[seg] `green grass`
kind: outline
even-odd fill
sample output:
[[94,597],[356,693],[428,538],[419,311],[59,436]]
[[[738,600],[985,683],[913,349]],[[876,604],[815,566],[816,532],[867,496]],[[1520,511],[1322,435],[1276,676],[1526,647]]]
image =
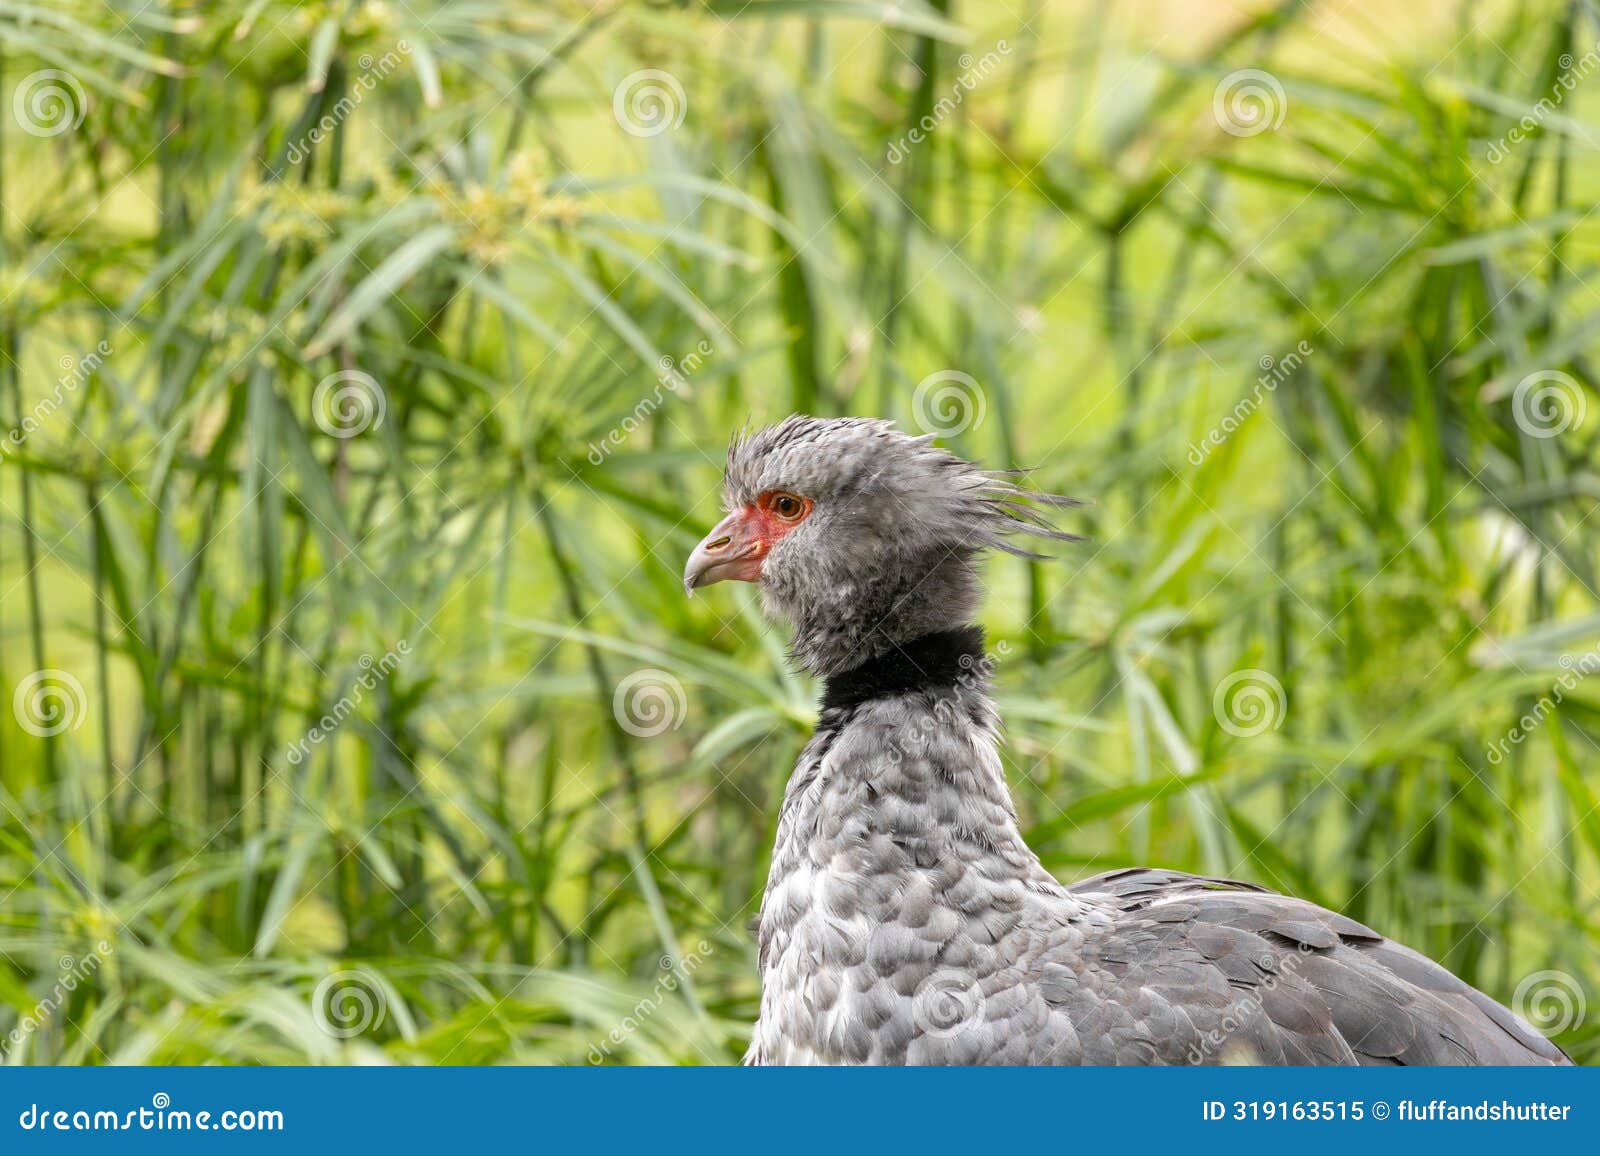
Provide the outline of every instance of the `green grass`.
[[[731,429],[800,410],[956,421],[951,446],[1091,501],[1074,527],[1091,538],[1052,563],[994,562],[984,625],[1009,648],[999,670],[1011,782],[1039,853],[1064,877],[1142,861],[1248,878],[1333,905],[1404,940],[1548,1025],[1578,1059],[1600,1057],[1600,695],[1583,658],[1600,645],[1595,464],[1600,71],[1585,71],[1600,15],[1588,2],[1439,6],[1390,31],[1290,2],[1186,32],[1161,5],[764,3],[0,3],[0,425],[26,434],[0,446],[0,693],[54,669],[65,715],[0,710],[0,1042],[6,1062],[726,1062],[739,1056],[758,996],[750,932],[781,791],[814,705],[746,589],[683,599],[682,558],[716,515],[719,460]],[[1268,72],[1266,132],[1223,132],[1216,95],[1243,68]],[[1234,671],[1255,671],[1270,726],[1214,699]],[[1545,438],[1522,381],[1543,372],[1569,428]],[[65,72],[66,101],[19,118],[15,92]],[[927,377],[954,370],[957,410],[930,410]],[[895,164],[889,151],[927,117],[934,127]]]

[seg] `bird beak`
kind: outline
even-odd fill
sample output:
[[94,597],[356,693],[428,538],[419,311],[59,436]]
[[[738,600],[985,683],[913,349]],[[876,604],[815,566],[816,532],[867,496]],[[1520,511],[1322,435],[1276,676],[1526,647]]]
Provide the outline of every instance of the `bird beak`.
[[756,582],[760,577],[762,561],[769,549],[751,510],[737,510],[720,521],[693,550],[686,564],[684,578],[686,592],[691,595],[695,589],[725,580]]

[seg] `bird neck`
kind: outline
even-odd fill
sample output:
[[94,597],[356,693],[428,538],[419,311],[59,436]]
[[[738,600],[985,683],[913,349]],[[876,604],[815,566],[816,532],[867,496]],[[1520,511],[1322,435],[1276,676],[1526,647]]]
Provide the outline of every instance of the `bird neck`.
[[874,834],[931,849],[976,842],[1037,866],[1022,838],[998,753],[999,718],[989,687],[996,659],[985,652],[982,628],[968,626],[927,632],[825,680],[819,729],[796,767],[785,802],[786,818],[798,821],[780,824],[780,839],[844,838],[844,842]]
[[880,556],[847,572],[794,574],[781,571],[763,579],[763,591],[771,611],[788,619],[795,627],[791,653],[799,667],[824,678],[836,677],[875,659],[889,657],[918,639],[970,621],[979,603],[977,578],[971,550],[942,548],[936,552],[909,557]]
[[[786,789],[760,922],[761,963],[769,973],[797,942],[808,967],[841,948],[837,931],[846,917],[860,922],[860,934],[894,923],[908,893],[926,890],[935,904],[947,905],[950,888],[959,881],[964,903],[1012,904],[1024,890],[1068,898],[1023,841],[997,749],[998,715],[988,688],[994,660],[983,653],[981,630],[969,627],[928,633],[827,680],[819,728],[800,757]],[[808,915],[820,894],[832,905],[824,913]]]
[[892,645],[874,657],[825,679],[818,742],[837,741],[835,761],[844,775],[867,784],[869,795],[929,796],[922,779],[928,776],[964,807],[970,804],[983,807],[995,834],[1022,844],[998,752],[999,715],[990,690],[995,660],[986,653],[983,629],[972,625],[931,631]]
[[843,710],[877,699],[921,693],[937,694],[962,688],[987,696],[988,661],[984,648],[984,633],[980,627],[968,626],[925,633],[902,643],[891,643],[884,651],[851,668],[825,678],[822,711]]

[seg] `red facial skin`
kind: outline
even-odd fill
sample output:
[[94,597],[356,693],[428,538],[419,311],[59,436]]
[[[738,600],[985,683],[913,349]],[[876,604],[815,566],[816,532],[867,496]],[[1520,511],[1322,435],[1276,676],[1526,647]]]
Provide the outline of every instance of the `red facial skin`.
[[[754,504],[746,505],[742,510],[749,536],[754,545],[752,557],[756,562],[755,576],[744,580],[755,581],[759,576],[760,564],[781,539],[797,527],[810,513],[814,505],[812,500],[777,491],[763,493]],[[800,502],[799,513],[788,512],[787,503]],[[786,514],[777,512],[781,500],[785,505]]]
[[685,578],[689,590],[724,580],[755,582],[759,580],[763,561],[780,540],[808,517],[814,507],[813,501],[784,491],[769,491],[725,517],[696,548],[690,559]]

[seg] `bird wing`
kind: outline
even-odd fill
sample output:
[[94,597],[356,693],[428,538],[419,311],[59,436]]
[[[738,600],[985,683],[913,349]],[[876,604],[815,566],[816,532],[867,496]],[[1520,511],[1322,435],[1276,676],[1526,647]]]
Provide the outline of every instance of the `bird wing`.
[[[1111,914],[1109,920],[1036,955],[1029,970],[1057,1025],[1043,1036],[1060,1048],[1066,1017],[1068,1046],[1083,1063],[1199,1063],[1475,1065],[1570,1064],[1563,1052],[1518,1016],[1428,959],[1345,916],[1241,882],[1141,868],[1104,874],[1072,885],[1068,892]],[[1062,1062],[1062,1058],[1037,1055],[1030,1062]]]

